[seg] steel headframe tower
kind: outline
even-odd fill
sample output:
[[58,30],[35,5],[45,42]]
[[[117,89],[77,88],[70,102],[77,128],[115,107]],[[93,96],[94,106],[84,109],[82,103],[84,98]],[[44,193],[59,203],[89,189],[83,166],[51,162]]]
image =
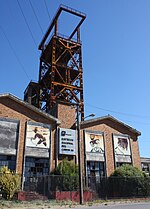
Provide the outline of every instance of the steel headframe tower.
[[[61,5],[58,10],[50,25],[39,46],[39,50],[41,50],[40,65],[38,87],[39,85],[39,96],[38,94],[39,107],[47,112],[54,106],[54,104],[60,101],[65,102],[72,104],[80,104],[81,120],[83,120],[84,116],[83,86],[83,80],[82,57],[82,47],[80,39],[80,27],[86,17],[86,15],[69,7]],[[79,20],[76,26],[69,36],[65,36],[58,33],[58,21],[62,12],[66,12],[74,16],[78,17]]]

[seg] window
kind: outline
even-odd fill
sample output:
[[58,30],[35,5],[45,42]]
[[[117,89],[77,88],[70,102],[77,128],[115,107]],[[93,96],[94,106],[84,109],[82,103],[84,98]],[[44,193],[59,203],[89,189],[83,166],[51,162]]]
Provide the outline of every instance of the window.
[[104,166],[104,162],[94,161],[87,161],[87,170],[88,182],[87,182],[89,187],[93,190],[96,190],[97,186],[101,181],[102,177],[106,176],[105,175]]
[[116,167],[119,167],[125,164],[131,165],[131,163],[118,162],[116,163]]
[[87,175],[90,176],[97,176],[95,177],[104,176],[105,175],[104,166],[104,162],[92,161],[87,161]]
[[49,173],[49,159],[45,158],[40,158],[26,157],[25,162],[25,177],[39,177],[44,175],[48,175]]
[[8,155],[0,155],[0,167],[7,166],[11,171],[15,171],[16,167],[16,156]]
[[150,173],[149,166],[149,164],[147,163],[142,163],[142,171],[146,172],[148,175]]

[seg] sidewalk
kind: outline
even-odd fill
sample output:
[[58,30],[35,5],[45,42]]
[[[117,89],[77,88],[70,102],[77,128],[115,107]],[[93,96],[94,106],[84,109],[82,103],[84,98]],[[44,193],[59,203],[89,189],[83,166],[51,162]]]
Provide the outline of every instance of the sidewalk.
[[41,201],[29,201],[31,202],[26,201],[22,202],[18,201],[12,201],[0,200],[0,209],[4,209],[8,208],[15,209],[49,209],[51,208],[56,209],[73,208],[84,208],[90,206],[103,206],[114,205],[132,203],[149,202],[150,202],[150,198],[137,198],[133,199],[119,199],[104,201],[106,200],[98,200],[91,202],[86,203],[82,205],[78,205],[80,204],[74,202],[66,201],[57,202],[53,200]]

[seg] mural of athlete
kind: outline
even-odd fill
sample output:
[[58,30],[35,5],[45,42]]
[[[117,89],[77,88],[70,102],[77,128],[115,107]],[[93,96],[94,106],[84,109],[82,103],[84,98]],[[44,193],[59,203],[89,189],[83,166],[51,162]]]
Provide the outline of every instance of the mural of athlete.
[[39,144],[44,144],[42,145],[47,146],[46,139],[41,133],[38,133],[38,130],[36,126],[34,130],[35,134],[33,138],[31,139],[33,140],[37,140],[38,138],[38,143],[37,141],[36,146],[41,145]]

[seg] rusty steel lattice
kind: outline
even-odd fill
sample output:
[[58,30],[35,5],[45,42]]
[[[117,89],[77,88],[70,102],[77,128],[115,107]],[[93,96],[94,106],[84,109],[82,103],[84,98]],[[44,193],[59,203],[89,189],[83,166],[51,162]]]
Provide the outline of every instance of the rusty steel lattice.
[[[58,10],[41,42],[39,46],[39,50],[41,50],[40,65],[38,87],[38,92],[36,96],[38,101],[39,108],[44,109],[47,113],[52,108],[57,101],[66,102],[72,104],[79,104],[80,108],[81,116],[81,121],[84,117],[84,112],[83,89],[82,52],[82,45],[80,39],[80,27],[84,20],[85,20],[86,16],[85,14],[66,6],[61,5]],[[58,20],[62,17],[60,17],[63,12],[68,13],[78,18],[79,21],[69,36],[65,36],[58,33]]]

